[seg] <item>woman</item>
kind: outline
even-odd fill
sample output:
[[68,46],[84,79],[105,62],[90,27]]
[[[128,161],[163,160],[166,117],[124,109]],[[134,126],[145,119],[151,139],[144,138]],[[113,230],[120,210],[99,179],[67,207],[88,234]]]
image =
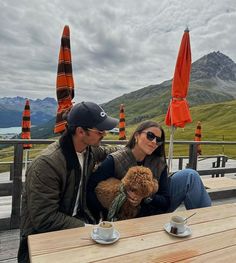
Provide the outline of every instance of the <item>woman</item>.
[[165,134],[163,129],[158,123],[151,121],[145,121],[137,127],[126,146],[123,149],[109,155],[101,164],[96,171],[92,174],[88,183],[88,189],[87,198],[88,206],[94,214],[99,220],[99,213],[104,210],[96,197],[95,190],[98,183],[111,177],[122,179],[130,167],[141,165],[150,168],[154,176],[158,180],[159,186],[158,192],[151,197],[141,201],[132,191],[127,193],[129,200],[134,206],[141,205],[141,210],[139,216],[145,216],[174,211],[183,201],[187,210],[188,209],[206,207],[211,205],[211,200],[204,186],[198,173],[194,170],[190,169],[186,169],[179,171],[168,178],[165,151]]

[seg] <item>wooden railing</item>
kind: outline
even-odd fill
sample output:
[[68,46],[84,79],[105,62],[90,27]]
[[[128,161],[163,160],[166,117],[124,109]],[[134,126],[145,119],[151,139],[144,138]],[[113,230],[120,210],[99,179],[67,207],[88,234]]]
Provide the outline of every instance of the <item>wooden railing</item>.
[[[54,142],[54,140],[37,139],[25,140],[14,139],[12,140],[0,140],[0,145],[4,144],[9,146],[14,145],[14,157],[13,166],[10,172],[10,178],[12,178],[12,182],[8,183],[4,183],[0,184],[0,196],[12,195],[12,203],[11,218],[6,218],[0,219],[0,229],[10,229],[19,228],[20,218],[20,209],[22,186],[22,179],[23,157],[23,144],[27,143],[34,144],[50,144]],[[188,167],[197,170],[197,163],[198,159],[197,152],[197,145],[200,142],[188,141],[175,141],[174,144],[185,144],[189,145]],[[232,173],[236,172],[236,168],[224,168],[215,168],[208,170],[202,170],[198,172],[202,175],[216,173],[216,174],[225,173]],[[224,141],[218,141],[212,142],[203,141],[199,144],[216,145],[236,145],[235,141],[228,142]],[[128,141],[112,140],[104,140],[101,144],[116,144],[125,145]],[[179,171],[183,168],[183,157],[179,157]],[[218,158],[216,162],[219,163],[219,159],[224,155],[217,155],[216,158]]]

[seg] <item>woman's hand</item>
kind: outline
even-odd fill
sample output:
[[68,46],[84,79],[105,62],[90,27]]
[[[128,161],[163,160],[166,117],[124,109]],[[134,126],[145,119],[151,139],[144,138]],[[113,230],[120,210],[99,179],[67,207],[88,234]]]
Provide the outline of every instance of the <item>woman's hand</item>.
[[128,190],[127,193],[127,198],[131,205],[136,207],[137,206],[141,203],[142,199],[143,198],[141,198],[136,194],[135,193],[135,192]]

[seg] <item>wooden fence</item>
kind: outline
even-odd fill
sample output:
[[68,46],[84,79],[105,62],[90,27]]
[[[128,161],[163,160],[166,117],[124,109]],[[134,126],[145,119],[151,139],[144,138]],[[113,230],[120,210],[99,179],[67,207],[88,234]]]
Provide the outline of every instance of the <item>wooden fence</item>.
[[[0,145],[3,144],[11,146],[12,144],[14,147],[14,159],[12,168],[10,171],[10,178],[13,180],[9,183],[0,183],[0,196],[12,196],[12,207],[11,214],[10,218],[4,218],[0,219],[0,229],[12,229],[19,228],[20,220],[20,206],[21,202],[22,182],[23,155],[23,143],[38,144],[49,144],[55,141],[53,140],[37,139],[25,140],[14,139],[10,140],[0,140]],[[216,168],[205,170],[197,171],[202,175],[212,174],[219,175],[219,174],[223,175],[226,173],[232,173],[236,172],[236,168],[224,168],[227,156],[221,155],[216,156]],[[188,167],[197,170],[197,164],[198,160],[197,151],[197,145],[200,142],[188,141],[174,141],[174,144],[185,144],[189,145]],[[229,142],[221,141],[213,142],[201,141],[200,144],[223,145],[236,145],[235,141]],[[126,141],[103,140],[102,144],[122,144],[122,145],[126,144]],[[184,156],[178,157],[179,161],[179,170],[183,169],[183,162]]]

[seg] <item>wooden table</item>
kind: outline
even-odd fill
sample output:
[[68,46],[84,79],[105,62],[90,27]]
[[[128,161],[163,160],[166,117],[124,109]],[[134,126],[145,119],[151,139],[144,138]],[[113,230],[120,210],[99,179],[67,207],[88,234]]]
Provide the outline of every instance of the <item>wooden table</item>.
[[[171,214],[167,214],[147,217],[143,218],[115,222],[115,227],[120,233],[120,240],[114,244],[108,245],[99,245],[89,238],[92,228],[91,226],[28,236],[28,240],[31,260],[32,263],[38,263],[83,262],[100,262],[107,263],[140,262],[144,263],[153,262],[225,262],[236,263],[236,203],[206,208],[175,212]],[[163,225],[168,222],[172,214],[187,216],[196,211],[198,213],[190,219],[188,223],[192,231],[192,235],[184,238],[174,237],[165,232]]]

